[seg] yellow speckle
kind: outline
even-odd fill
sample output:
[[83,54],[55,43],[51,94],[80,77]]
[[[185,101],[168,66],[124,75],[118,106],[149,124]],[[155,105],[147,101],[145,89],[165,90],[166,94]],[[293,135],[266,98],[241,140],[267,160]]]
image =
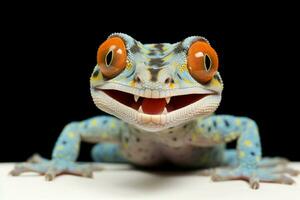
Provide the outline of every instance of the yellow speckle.
[[237,136],[238,135],[237,132],[230,132],[232,133],[228,133],[230,134],[226,136],[225,141],[228,142],[234,140]]
[[235,138],[237,136],[237,132],[232,132],[228,135],[230,135],[230,137]]
[[245,152],[243,151],[239,151],[239,158],[244,158],[245,156]]
[[84,122],[80,122],[79,125],[80,129],[81,128],[84,126]]
[[62,145],[58,145],[58,147],[57,145],[55,149],[59,151],[64,149],[64,146]]
[[170,89],[174,89],[175,85],[174,83],[170,83]]
[[213,87],[217,87],[221,85],[220,82],[215,79],[212,79],[209,84],[209,86]]
[[212,120],[210,119],[209,118],[206,122],[208,126],[211,126],[212,124]]
[[98,122],[96,119],[94,119],[90,122],[92,126],[96,126]]
[[218,142],[220,142],[221,138],[220,134],[214,134],[213,137],[213,141]]
[[103,80],[103,77],[101,73],[100,72],[99,70],[97,75],[95,74],[94,73],[96,72],[93,73],[91,77],[90,79],[93,83],[94,82],[98,81]]
[[75,137],[75,133],[71,131],[67,133],[68,137],[71,138],[71,139]]
[[58,158],[64,158],[64,155],[62,154],[56,154],[55,157]]
[[130,81],[130,86],[133,87],[135,87],[136,86],[136,82],[133,80]]
[[111,128],[116,128],[116,123],[115,122],[111,122],[110,125]]
[[247,127],[248,125],[248,128],[253,128],[253,123],[248,123]]
[[123,143],[124,150],[125,149],[129,148],[128,147],[128,143],[124,142],[126,143]]
[[235,122],[236,125],[239,126],[241,125],[241,120],[240,119],[236,119]]
[[256,161],[259,162],[261,161],[261,157],[260,156],[256,156]]
[[165,63],[166,62],[173,56],[173,53],[171,53],[169,54],[162,59]]
[[145,48],[140,49],[142,50],[144,54],[150,54],[150,50]]
[[197,129],[196,127],[197,132],[201,133],[205,131],[204,130],[203,128],[198,126]]
[[193,83],[189,80],[185,78],[183,80],[186,84],[190,84]]
[[245,140],[244,143],[244,145],[248,147],[252,147],[253,145],[251,141],[249,140]]
[[181,65],[177,62],[175,60],[172,64],[172,66],[176,68],[180,68]]
[[126,68],[129,70],[132,68],[132,64],[128,61],[127,62]]
[[[164,46],[162,47],[163,51],[167,51],[169,48],[166,46]],[[172,54],[173,54],[173,52],[169,53]]]
[[217,123],[220,124],[223,122],[222,118],[221,117],[217,117],[216,120]]
[[186,71],[187,67],[185,63],[184,65],[183,65],[179,68],[179,72],[182,73],[185,71]]

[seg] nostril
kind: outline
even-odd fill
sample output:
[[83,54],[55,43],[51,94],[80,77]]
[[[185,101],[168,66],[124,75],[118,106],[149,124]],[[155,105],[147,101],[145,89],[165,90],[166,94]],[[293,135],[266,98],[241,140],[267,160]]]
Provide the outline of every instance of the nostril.
[[141,79],[137,76],[133,79],[138,83],[142,82],[141,81]]
[[174,82],[174,80],[172,78],[168,78],[165,80],[165,84],[175,83]]

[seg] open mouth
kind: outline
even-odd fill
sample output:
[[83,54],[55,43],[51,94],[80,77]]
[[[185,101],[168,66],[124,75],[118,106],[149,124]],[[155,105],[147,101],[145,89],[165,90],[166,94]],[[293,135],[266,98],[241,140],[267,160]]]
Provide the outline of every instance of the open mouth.
[[106,93],[107,95],[121,103],[141,113],[152,115],[155,115],[166,114],[184,107],[189,105],[195,102],[200,100],[205,97],[212,94],[189,94],[185,95],[175,96],[164,98],[147,98],[120,91],[107,89],[108,90],[100,90]]

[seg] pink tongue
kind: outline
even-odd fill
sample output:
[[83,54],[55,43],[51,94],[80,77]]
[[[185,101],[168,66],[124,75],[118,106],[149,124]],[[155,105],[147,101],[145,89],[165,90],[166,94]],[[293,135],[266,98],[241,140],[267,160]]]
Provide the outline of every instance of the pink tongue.
[[166,102],[164,98],[160,99],[156,99],[144,98],[142,102],[142,109],[145,114],[161,114],[165,108]]

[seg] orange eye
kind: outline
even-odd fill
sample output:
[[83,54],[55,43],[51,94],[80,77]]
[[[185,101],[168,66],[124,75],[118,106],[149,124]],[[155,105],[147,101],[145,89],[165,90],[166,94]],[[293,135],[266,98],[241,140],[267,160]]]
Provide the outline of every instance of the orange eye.
[[194,43],[193,43],[190,48],[188,52],[188,69],[193,78],[202,84],[204,84],[210,81],[217,71],[218,69],[218,58],[217,54],[213,48],[207,43],[202,41],[198,41]]
[[97,62],[100,68],[100,70],[104,77],[109,78],[113,78],[122,72],[126,66],[126,62],[127,54],[126,50],[125,45],[122,39],[117,37],[107,39],[104,43],[103,42],[100,46],[97,53]]

